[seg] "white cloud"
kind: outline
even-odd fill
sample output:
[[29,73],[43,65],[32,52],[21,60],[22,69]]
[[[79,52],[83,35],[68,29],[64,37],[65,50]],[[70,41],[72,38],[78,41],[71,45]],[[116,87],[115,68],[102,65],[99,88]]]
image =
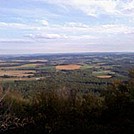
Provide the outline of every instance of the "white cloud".
[[30,35],[26,35],[25,37],[29,37],[35,39],[63,39],[67,38],[67,36],[58,34],[28,34]]
[[22,43],[24,44],[27,43],[33,43],[33,41],[28,39],[20,38],[14,38],[8,39],[10,38],[6,39],[8,38],[0,38],[0,44],[4,44],[17,43],[17,44],[20,43],[18,44]]
[[44,26],[48,26],[49,24],[47,20],[38,20],[36,21],[40,23]]
[[60,39],[62,36],[58,34],[38,34],[34,36],[36,37],[35,38],[50,39]]
[[34,21],[37,23],[31,23],[33,24],[27,23],[22,23],[14,22],[16,23],[12,22],[0,22],[0,29],[5,29],[9,30],[10,29],[15,30],[19,29],[17,30],[39,30],[48,26],[49,25],[47,21],[45,20],[39,20],[37,21],[38,20]]
[[[52,25],[52,24],[46,27],[47,26],[38,26],[38,30],[34,30],[29,34],[25,35],[25,37],[31,38],[31,39],[40,41],[41,40],[54,40],[59,41],[63,40],[66,42],[70,42],[71,40],[79,43],[80,40],[85,41],[83,42],[90,41],[99,42],[99,39],[103,39],[104,42],[106,37],[107,39],[109,36],[109,40],[114,40],[116,36],[117,37],[121,38],[119,37],[122,35],[125,37],[123,38],[128,38],[128,36],[131,36],[134,32],[134,27],[130,26],[128,26],[121,24],[112,24],[100,25],[96,25],[92,26],[81,23],[71,22],[70,23],[66,23],[63,25]],[[131,40],[133,41],[132,38]]]
[[129,15],[134,15],[134,0],[53,0],[55,1],[51,0],[39,0],[42,1],[47,2],[53,4],[62,5],[66,7],[70,7],[80,10],[90,16],[96,16],[96,17],[101,14],[116,15],[126,15],[131,16]]
[[124,24],[112,24],[98,25],[94,25],[92,26],[81,23],[71,22],[69,23],[65,23],[65,25],[52,25],[46,28],[47,27],[42,28],[44,27],[40,28],[40,30],[38,31],[42,32],[46,31],[50,33],[56,33],[69,35],[73,35],[77,36],[76,35],[80,36],[85,35],[92,35],[93,33],[96,34],[100,33],[103,34],[107,33],[108,34],[117,34],[132,33],[134,30],[134,26],[128,26]]
[[74,5],[76,5],[76,8],[79,9],[88,15],[94,16],[98,16],[96,15],[107,13],[112,14],[116,12],[116,3],[110,0],[74,0]]
[[120,24],[113,24],[115,25],[111,24],[106,24],[108,25],[103,25],[98,27],[99,32],[105,33],[118,34],[123,34],[132,32],[134,29],[134,27],[124,25]]
[[34,29],[36,28],[30,25],[21,23],[10,23],[4,22],[0,22],[0,29]]
[[[73,22],[66,23],[63,25],[57,25],[49,24],[48,26],[48,22],[44,20],[41,20],[40,23],[35,23],[31,25],[30,24],[16,23],[10,23],[0,22],[0,29],[4,29],[9,30],[9,29],[20,30],[28,30],[29,32],[23,36],[32,38],[33,39],[73,39],[71,38],[75,39],[86,38],[91,39],[100,37],[100,35],[102,36],[109,35],[109,34],[113,36],[117,34],[133,34],[134,28],[134,26],[129,26],[121,24],[114,24],[98,25],[94,25],[92,26],[88,25],[78,22],[79,23]],[[45,25],[41,25],[41,22],[43,21]]]
[[68,23],[67,23],[63,26],[72,27],[76,27],[83,28],[87,28],[88,26],[88,25],[80,23],[81,22],[78,23],[74,22],[70,22]]

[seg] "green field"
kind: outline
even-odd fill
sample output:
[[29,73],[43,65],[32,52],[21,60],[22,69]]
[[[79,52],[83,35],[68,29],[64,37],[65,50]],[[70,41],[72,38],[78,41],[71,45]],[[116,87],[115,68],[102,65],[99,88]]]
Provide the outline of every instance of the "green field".
[[84,70],[85,69],[90,69],[94,67],[93,65],[83,64],[85,65],[82,65],[80,69]]

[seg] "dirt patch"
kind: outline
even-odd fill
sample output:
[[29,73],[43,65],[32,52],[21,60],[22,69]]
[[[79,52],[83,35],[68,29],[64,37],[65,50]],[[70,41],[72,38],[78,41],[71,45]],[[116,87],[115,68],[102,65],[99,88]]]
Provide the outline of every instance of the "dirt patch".
[[59,70],[77,70],[81,68],[81,65],[70,64],[68,65],[60,65],[56,66],[56,69]]

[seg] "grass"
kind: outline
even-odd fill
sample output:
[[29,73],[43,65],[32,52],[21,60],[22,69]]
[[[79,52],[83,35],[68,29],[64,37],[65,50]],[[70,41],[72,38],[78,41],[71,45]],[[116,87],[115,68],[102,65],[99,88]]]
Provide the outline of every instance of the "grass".
[[41,64],[25,64],[18,67],[21,68],[34,68],[39,65]]
[[55,67],[53,66],[41,66],[37,69],[42,70],[55,70]]
[[11,66],[7,67],[8,64],[7,63],[3,64],[5,65],[5,67],[1,67],[1,69],[6,69],[6,70],[10,69],[8,70],[12,69],[16,70],[14,69],[34,69],[41,65],[43,64],[36,63],[38,64],[34,63],[30,63],[21,65],[17,65],[11,64],[9,64],[13,66],[9,67]]
[[94,71],[92,72],[93,76],[97,77],[98,78],[111,78],[113,74],[116,74],[110,70],[103,70],[101,71]]
[[82,65],[80,69],[85,70],[86,69],[90,69],[94,67],[93,65],[84,64],[83,67]]

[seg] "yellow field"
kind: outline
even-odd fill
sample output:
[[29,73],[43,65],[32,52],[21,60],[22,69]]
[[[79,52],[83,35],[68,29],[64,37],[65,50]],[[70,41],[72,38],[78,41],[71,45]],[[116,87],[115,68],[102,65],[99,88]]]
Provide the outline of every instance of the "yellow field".
[[18,68],[22,68],[31,67],[35,67],[39,64],[26,64],[24,65],[18,66]]
[[107,79],[113,77],[110,75],[103,75],[99,76],[95,76],[98,78]]
[[0,76],[8,75],[9,76],[14,76],[18,77],[29,76],[34,75],[32,74],[36,72],[32,70],[0,70]]
[[60,65],[56,66],[56,69],[59,70],[77,70],[81,68],[81,65],[70,64],[68,65]]

